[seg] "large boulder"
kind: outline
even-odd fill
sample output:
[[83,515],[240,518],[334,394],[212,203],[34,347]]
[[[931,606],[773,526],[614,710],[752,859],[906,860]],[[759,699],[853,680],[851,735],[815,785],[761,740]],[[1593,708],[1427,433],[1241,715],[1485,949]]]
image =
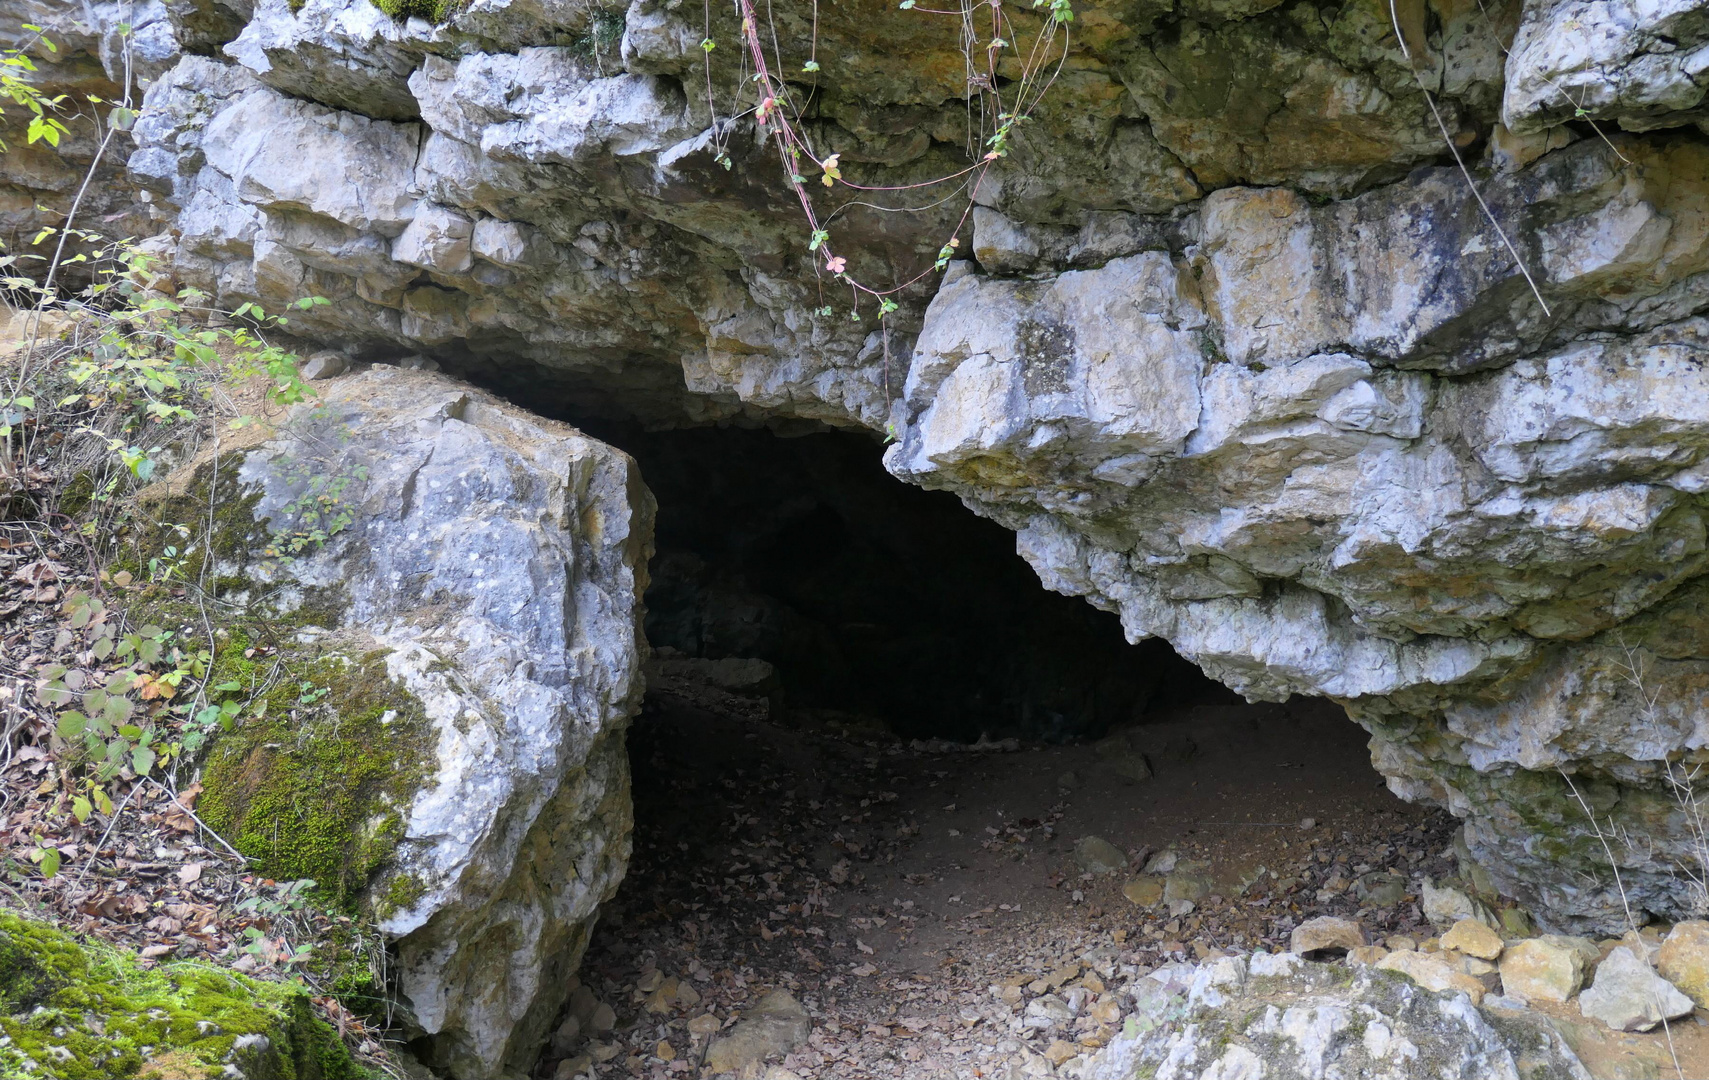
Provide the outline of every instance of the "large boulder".
[[[412,1025],[431,1038],[429,1058],[459,1078],[515,1075],[530,1066],[563,999],[601,902],[614,892],[628,862],[632,819],[623,732],[641,694],[639,608],[651,544],[652,500],[629,457],[558,422],[548,422],[441,375],[377,367],[321,384],[321,398],[295,409],[264,441],[205,464],[195,475],[223,505],[214,572],[228,599],[264,613],[289,680],[265,711],[216,741],[205,773],[204,816],[274,878],[312,878],[373,917],[395,945],[397,980]],[[267,642],[230,641],[215,675],[241,664],[264,678],[268,662],[242,656]]]

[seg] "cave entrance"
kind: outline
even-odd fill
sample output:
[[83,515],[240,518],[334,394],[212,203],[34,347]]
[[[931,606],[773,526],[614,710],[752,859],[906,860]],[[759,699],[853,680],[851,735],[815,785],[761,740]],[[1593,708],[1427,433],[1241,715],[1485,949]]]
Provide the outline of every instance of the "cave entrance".
[[[1220,949],[1285,948],[1291,927],[1309,915],[1361,913],[1374,932],[1427,934],[1407,893],[1416,876],[1449,872],[1450,820],[1397,801],[1371,768],[1364,734],[1328,701],[1248,705],[1158,642],[1126,643],[1116,617],[1043,589],[1005,529],[972,514],[951,495],[908,488],[885,473],[873,440],[825,430],[789,439],[759,428],[656,430],[582,420],[585,430],[634,454],[659,506],[645,630],[656,649],[645,705],[629,734],[635,810],[634,857],[619,895],[603,908],[569,1010],[539,1076],[709,1076],[721,1071],[773,1077],[998,1076],[1063,1041],[1077,1045],[1118,1031],[1112,988],[1142,969]],[[746,1072],[708,1053],[711,1040],[775,989],[785,991],[810,1015],[812,1040],[798,1044],[779,1021],[771,1057]],[[1029,1014],[1052,993],[1072,1014]]]

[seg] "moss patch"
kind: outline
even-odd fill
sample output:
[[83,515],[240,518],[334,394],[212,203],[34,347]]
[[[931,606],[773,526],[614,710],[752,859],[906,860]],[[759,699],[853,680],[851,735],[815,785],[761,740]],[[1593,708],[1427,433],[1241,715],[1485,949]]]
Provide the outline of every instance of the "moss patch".
[[[257,862],[258,871],[279,880],[314,879],[331,901],[354,911],[359,895],[390,862],[401,832],[403,814],[421,783],[431,746],[431,728],[418,701],[387,678],[382,651],[357,658],[329,655],[290,664],[292,675],[266,695],[266,711],[218,740],[208,760],[200,809],[207,823]],[[249,642],[236,632],[216,662],[213,680],[246,681],[258,665],[242,656]]]
[[254,1080],[355,1080],[369,1075],[354,1062],[333,1029],[312,1014],[306,992],[299,987],[254,980],[207,965],[176,962],[144,971],[132,958],[104,946],[83,943],[54,928],[0,910],[0,1062],[0,1076],[40,1076],[66,1080],[155,1077],[165,1080],[195,1080],[220,1076],[229,1063]]

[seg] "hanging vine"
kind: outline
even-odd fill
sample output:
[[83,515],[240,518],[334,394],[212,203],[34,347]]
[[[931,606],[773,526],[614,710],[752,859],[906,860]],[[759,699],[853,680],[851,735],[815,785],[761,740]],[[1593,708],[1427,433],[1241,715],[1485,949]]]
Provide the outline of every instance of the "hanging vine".
[[[804,129],[804,118],[817,84],[800,93],[782,74],[785,69],[768,2],[764,21],[751,0],[732,0],[741,38],[739,81],[726,116],[720,120],[714,86],[711,0],[706,0],[706,35],[700,44],[705,56],[706,85],[717,161],[727,169],[733,167],[726,144],[733,122],[751,114],[764,139],[774,142],[785,182],[798,199],[807,229],[807,249],[817,258],[816,269],[852,291],[851,319],[859,321],[863,297],[876,301],[881,319],[897,309],[895,296],[931,274],[943,270],[960,247],[959,235],[971,214],[978,185],[992,165],[1008,155],[1017,127],[1028,120],[1063,68],[1069,51],[1069,29],[1074,17],[1069,0],[1031,0],[1031,8],[1040,12],[1038,26],[1026,47],[1019,46],[1022,36],[1001,0],[962,0],[959,9],[922,8],[916,0],[901,0],[900,9],[920,15],[956,18],[960,48],[965,60],[966,98],[969,109],[969,156],[975,160],[962,169],[924,181],[894,185],[859,184],[843,176],[839,153],[822,153]],[[833,233],[835,218],[858,205],[888,212],[924,212],[959,198],[966,197],[961,212],[930,266],[902,281],[884,285],[856,278]],[[876,201],[947,186],[948,193],[921,206],[899,207]],[[819,11],[813,0],[811,42],[801,73],[815,77],[821,69],[818,59]],[[824,197],[845,196],[835,207],[822,214],[809,174],[815,172]],[[816,313],[831,315],[828,304]]]

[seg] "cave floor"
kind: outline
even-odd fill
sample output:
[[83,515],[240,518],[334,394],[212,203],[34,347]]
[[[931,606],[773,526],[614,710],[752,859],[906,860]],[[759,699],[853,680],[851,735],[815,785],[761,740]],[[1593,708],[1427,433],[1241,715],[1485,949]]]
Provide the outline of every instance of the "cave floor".
[[[1156,775],[1136,782],[1116,776],[1094,744],[973,751],[900,741],[873,722],[826,712],[790,713],[784,723],[768,723],[764,702],[711,704],[655,693],[631,734],[637,848],[627,880],[597,929],[581,974],[592,991],[616,1010],[616,1029],[599,1042],[562,1043],[538,1074],[553,1077],[563,1056],[597,1052],[596,1076],[702,1076],[709,1035],[690,1032],[689,1021],[709,1013],[723,1023],[772,988],[788,988],[813,1017],[813,1035],[782,1064],[801,1078],[996,1076],[1062,1041],[1089,1049],[1120,1029],[1109,1010],[1042,1032],[1022,1029],[1015,986],[1039,979],[1086,982],[1081,956],[1102,948],[1106,962],[1154,965],[1219,949],[1285,948],[1292,925],[1317,914],[1359,914],[1372,934],[1430,934],[1410,896],[1387,907],[1362,903],[1349,883],[1372,870],[1441,876],[1452,872],[1452,819],[1392,797],[1370,766],[1362,733],[1327,703],[1193,706],[1149,718],[1148,734],[1168,750],[1152,755]],[[1129,901],[1122,890],[1150,855],[1171,850],[1185,863],[1203,861],[1212,892],[1183,915]],[[1075,843],[1099,836],[1128,854],[1136,868],[1100,877],[1075,863]],[[1236,896],[1260,866],[1271,870]]]
[[[707,1048],[770,990],[787,989],[812,1017],[809,1042],[742,1075],[767,1080],[898,1077],[1014,1080],[1052,1075],[1047,1060],[1098,1047],[1122,1026],[1116,994],[1105,996],[1096,969],[1194,959],[1219,950],[1286,949],[1291,927],[1318,914],[1357,916],[1376,943],[1391,935],[1431,936],[1413,897],[1360,899],[1359,876],[1376,871],[1438,878],[1454,874],[1453,820],[1443,812],[1402,803],[1386,790],[1369,764],[1363,734],[1328,703],[1186,706],[1147,718],[1156,775],[1136,783],[1116,775],[1098,745],[1000,746],[980,751],[901,741],[878,724],[845,714],[797,711],[774,725],[763,702],[654,693],[630,735],[636,818],[634,861],[620,893],[605,909],[580,972],[594,998],[614,1008],[615,1028],[562,1043],[540,1063],[537,1077],[713,1077]],[[1597,1078],[1674,1077],[1665,1037],[1599,1031],[1566,1007],[1552,1012]],[[1213,890],[1183,915],[1128,900],[1123,889],[1153,855],[1171,850]],[[1026,1002],[1076,985],[1090,991],[1081,1016],[1044,1031],[1023,1026]],[[1099,836],[1126,853],[1133,866],[1116,874],[1089,875],[1074,861],[1077,841]],[[1685,1076],[1709,1075],[1709,1028],[1687,1021],[1673,1029]]]

